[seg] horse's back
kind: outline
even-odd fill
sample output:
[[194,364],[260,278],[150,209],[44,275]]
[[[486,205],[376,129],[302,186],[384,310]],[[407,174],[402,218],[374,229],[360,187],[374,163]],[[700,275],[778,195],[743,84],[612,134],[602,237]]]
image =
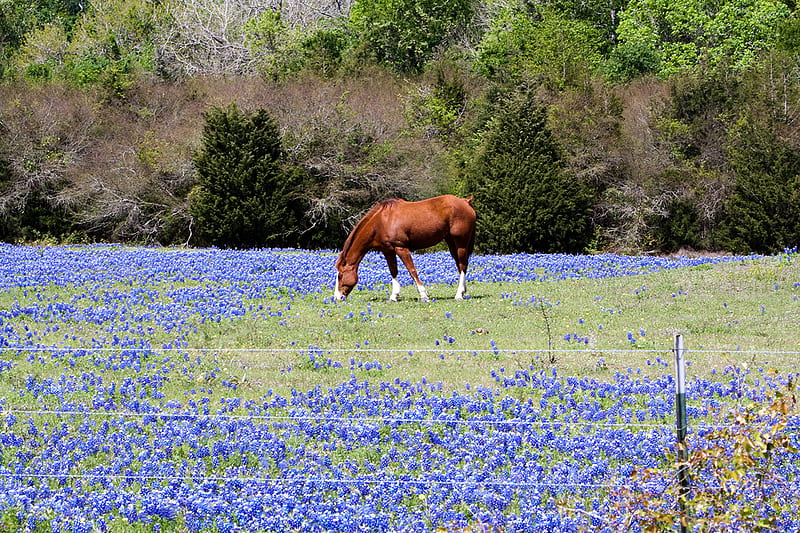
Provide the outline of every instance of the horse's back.
[[394,207],[401,216],[413,218],[419,221],[422,218],[440,220],[444,222],[449,222],[460,219],[475,220],[475,212],[470,199],[465,199],[452,195],[443,195],[423,200],[411,202],[399,199],[394,199],[387,203],[387,207]]
[[472,205],[472,198],[463,198],[453,195],[448,194],[414,202],[399,201],[410,211],[418,213],[428,212],[432,216],[447,220],[458,218],[475,219],[475,211]]
[[383,241],[398,244],[406,240],[412,248],[424,248],[446,239],[454,238],[459,240],[463,238],[470,238],[474,232],[476,215],[471,205],[467,200],[451,195],[444,195],[428,199],[413,202],[397,199],[381,202],[384,206],[383,216],[380,222],[382,226]]

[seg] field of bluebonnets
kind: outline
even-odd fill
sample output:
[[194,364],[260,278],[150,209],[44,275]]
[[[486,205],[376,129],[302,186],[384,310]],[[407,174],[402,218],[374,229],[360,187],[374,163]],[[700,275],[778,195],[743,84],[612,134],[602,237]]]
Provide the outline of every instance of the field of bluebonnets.
[[[455,269],[447,253],[423,254],[416,261],[434,301],[420,304],[403,271],[404,299],[387,303],[387,269],[380,256],[369,254],[361,268],[361,284],[346,303],[332,302],[334,251],[127,248],[122,246],[34,247],[0,246],[0,531],[551,531],[602,530],[610,509],[607,496],[642,468],[662,468],[674,443],[674,382],[670,351],[672,334],[683,331],[689,347],[689,418],[693,433],[712,423],[715,407],[763,398],[788,380],[800,349],[800,259],[794,251],[772,257],[659,257],[526,255],[473,257],[468,279],[471,299],[454,302]],[[773,465],[788,480],[797,480],[797,458],[788,454]],[[800,519],[789,512],[777,517],[780,530],[799,530]],[[557,501],[576,502],[579,512],[561,513]]]

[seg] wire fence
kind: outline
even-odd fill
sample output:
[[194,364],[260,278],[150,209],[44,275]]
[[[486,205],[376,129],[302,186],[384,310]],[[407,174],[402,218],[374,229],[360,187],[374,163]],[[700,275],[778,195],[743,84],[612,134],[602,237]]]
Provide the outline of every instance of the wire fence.
[[[505,428],[513,431],[525,428],[558,429],[570,428],[672,430],[674,423],[568,421],[564,420],[543,420],[435,417],[354,416],[247,414],[153,411],[97,410],[80,408],[64,409],[17,409],[0,405],[0,417],[17,416],[34,418],[53,417],[103,417],[142,418],[158,420],[214,420],[218,421],[247,420],[269,423],[294,423],[311,422],[320,423],[392,425],[409,424]],[[417,487],[422,486],[475,486],[551,490],[555,489],[612,490],[631,486],[626,480],[617,479],[612,483],[546,483],[530,481],[506,481],[499,479],[434,479],[429,476],[419,479],[396,479],[366,474],[351,478],[300,476],[288,475],[284,477],[251,476],[166,475],[95,473],[54,473],[12,472],[5,468],[0,468],[0,478],[12,479],[69,480],[82,480],[90,483],[101,481],[249,483],[260,484],[306,484],[337,485],[362,484]],[[124,352],[266,353],[305,354],[312,350],[316,352],[352,354],[407,353],[488,353],[525,354],[577,353],[652,354],[671,355],[671,349],[623,349],[601,350],[573,349],[505,349],[398,348],[383,349],[363,348],[336,348],[328,349],[311,346],[307,348],[164,347],[160,348],[138,347],[110,348],[60,347],[2,348],[2,352],[50,352],[55,351]],[[778,355],[800,355],[799,351],[730,350],[692,349],[691,353],[715,354]],[[735,427],[731,424],[709,423],[690,423],[691,430],[717,430]],[[791,494],[800,493],[800,481],[776,483]],[[800,429],[800,421],[796,420],[794,424],[785,431],[793,433]],[[663,484],[652,484],[653,489],[666,490]],[[758,427],[769,428],[768,421]]]
[[[663,348],[551,348],[456,348],[443,345],[435,348],[425,347],[374,348],[367,346],[356,348],[327,348],[311,344],[305,347],[280,348],[270,347],[215,347],[203,346],[193,347],[170,346],[158,347],[136,346],[101,347],[71,346],[38,346],[26,347],[0,346],[0,352],[100,352],[146,352],[239,353],[260,353],[303,354],[311,350],[329,353],[350,353],[354,354],[375,353],[455,353],[470,354],[475,353],[484,354],[493,353],[516,354],[525,353],[536,354],[563,353],[584,354],[590,353],[599,354],[654,354],[671,355],[671,350]],[[696,349],[686,350],[693,354],[730,354],[753,355],[800,355],[800,351],[784,350],[765,350],[743,349],[737,347],[728,349]]]

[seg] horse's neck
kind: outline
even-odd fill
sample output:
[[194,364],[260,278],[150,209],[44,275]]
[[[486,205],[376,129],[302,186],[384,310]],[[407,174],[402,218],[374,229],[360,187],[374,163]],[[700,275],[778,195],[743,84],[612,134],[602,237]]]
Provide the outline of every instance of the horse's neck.
[[341,254],[340,261],[342,265],[354,265],[357,267],[369,250],[373,247],[372,240],[371,230],[367,229],[365,225],[357,225],[351,234]]

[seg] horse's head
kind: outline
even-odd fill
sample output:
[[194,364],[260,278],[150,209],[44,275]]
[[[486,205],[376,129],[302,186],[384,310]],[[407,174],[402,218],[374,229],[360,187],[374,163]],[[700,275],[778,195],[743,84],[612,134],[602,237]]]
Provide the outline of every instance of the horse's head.
[[343,300],[346,298],[358,282],[357,266],[352,265],[348,265],[341,267],[337,265],[337,273],[336,286],[334,292],[334,299],[338,301]]

